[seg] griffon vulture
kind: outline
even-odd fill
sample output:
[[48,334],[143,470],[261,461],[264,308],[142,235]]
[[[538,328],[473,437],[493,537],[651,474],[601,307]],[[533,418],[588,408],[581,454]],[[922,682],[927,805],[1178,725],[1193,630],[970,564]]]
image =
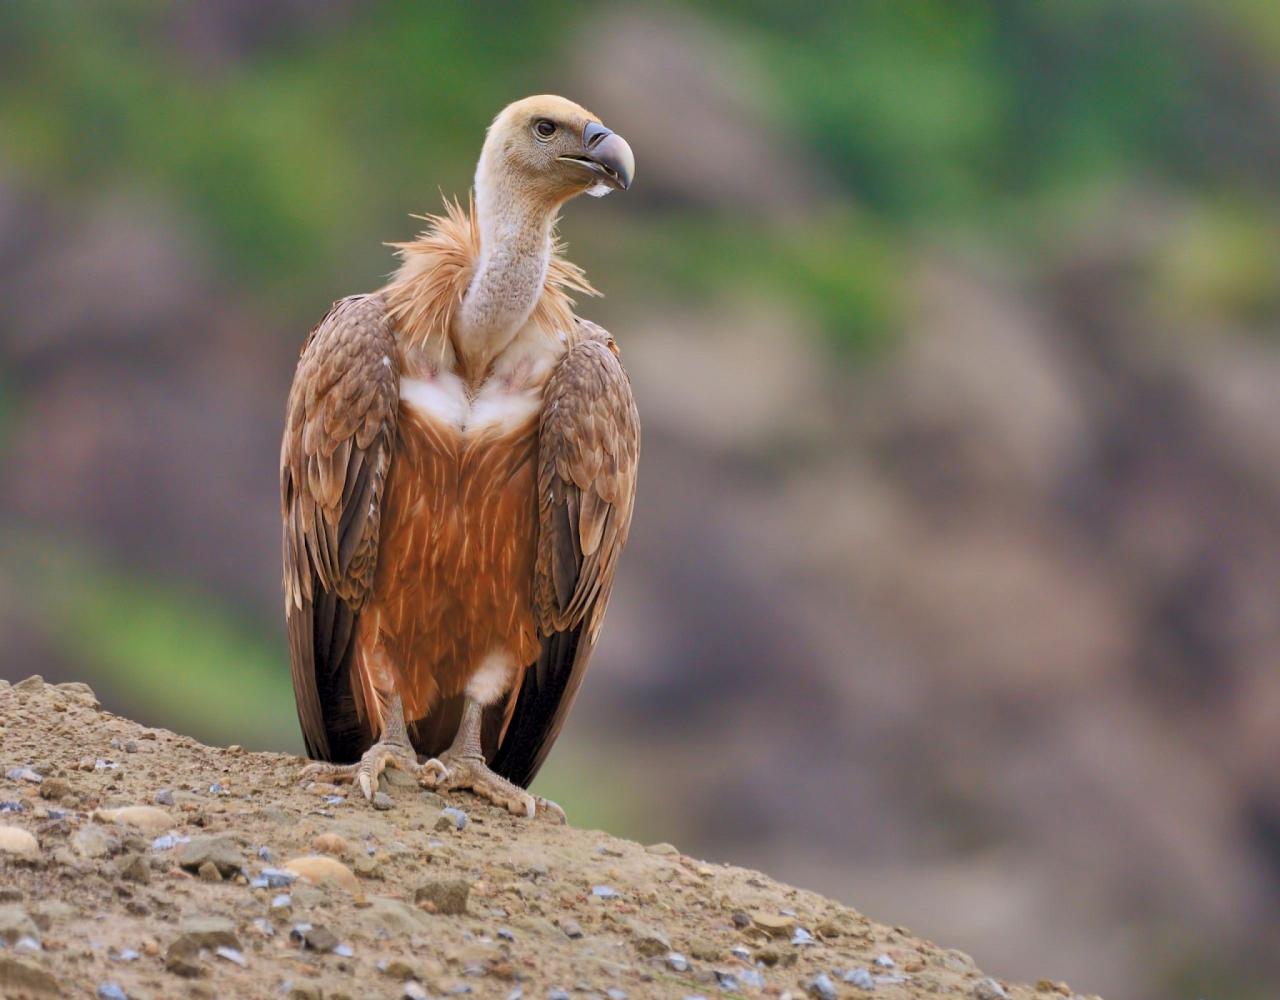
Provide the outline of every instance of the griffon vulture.
[[303,346],[289,397],[281,460],[286,619],[297,708],[308,754],[317,760],[303,774],[353,782],[371,800],[384,767],[395,766],[440,790],[469,789],[518,815],[564,817],[558,806],[526,792],[566,719],[596,642],[632,514],[639,443],[638,414],[615,341],[605,330],[574,315],[570,293],[595,294],[581,270],[561,257],[554,229],[561,206],[582,192],[599,195],[630,186],[635,165],[629,145],[587,110],[561,97],[537,95],[507,106],[490,125],[479,159],[470,209],[449,205],[416,240],[398,245],[401,267],[381,290],[336,301]]

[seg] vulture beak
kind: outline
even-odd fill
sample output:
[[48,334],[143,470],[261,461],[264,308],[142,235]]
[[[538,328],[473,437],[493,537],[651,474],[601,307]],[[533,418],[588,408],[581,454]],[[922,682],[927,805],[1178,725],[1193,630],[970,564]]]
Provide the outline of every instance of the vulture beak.
[[583,130],[583,150],[581,154],[562,155],[558,159],[576,164],[589,171],[597,177],[597,183],[604,182],[610,189],[627,190],[633,180],[635,166],[633,153],[625,139],[597,122],[589,122]]

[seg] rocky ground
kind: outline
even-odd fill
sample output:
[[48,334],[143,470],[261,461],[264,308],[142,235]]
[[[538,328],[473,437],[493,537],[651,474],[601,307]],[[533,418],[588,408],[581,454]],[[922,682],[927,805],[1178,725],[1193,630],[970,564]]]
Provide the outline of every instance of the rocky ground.
[[215,748],[106,713],[84,684],[50,685],[35,677],[0,689],[0,989],[2,997],[285,997],[314,1000],[348,997],[554,997],[837,996],[1016,998],[1071,996],[1064,983],[1007,984],[983,975],[968,956],[915,938],[905,928],[884,926],[821,896],[782,885],[756,872],[691,859],[669,844],[640,845],[588,830],[517,820],[464,793],[449,801],[401,781],[387,781],[376,810],[334,785],[298,783],[299,758]]

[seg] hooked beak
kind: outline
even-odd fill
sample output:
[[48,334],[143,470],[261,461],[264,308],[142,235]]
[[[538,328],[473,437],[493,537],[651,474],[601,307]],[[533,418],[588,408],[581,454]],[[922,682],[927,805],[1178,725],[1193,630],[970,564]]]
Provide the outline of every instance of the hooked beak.
[[630,187],[634,174],[635,163],[632,151],[625,139],[598,123],[592,122],[585,126],[583,136],[583,150],[581,154],[563,155],[557,159],[573,163],[583,168],[614,189],[626,190]]

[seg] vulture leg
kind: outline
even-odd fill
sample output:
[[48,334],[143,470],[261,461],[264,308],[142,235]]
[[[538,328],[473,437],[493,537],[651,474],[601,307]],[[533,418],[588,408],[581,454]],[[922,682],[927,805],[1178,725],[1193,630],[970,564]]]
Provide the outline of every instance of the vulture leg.
[[439,763],[443,764],[447,772],[436,787],[446,790],[467,789],[516,815],[531,818],[540,813],[551,817],[561,824],[566,821],[565,813],[557,804],[547,799],[533,795],[492,771],[486,762],[481,746],[481,727],[483,707],[469,696],[465,701],[462,718],[457,734],[448,750],[440,756]]
[[358,763],[347,765],[314,762],[303,769],[300,777],[338,782],[351,782],[357,785],[367,801],[372,801],[377,790],[380,775],[387,766],[394,766],[417,778],[420,784],[433,787],[442,780],[446,772],[440,761],[432,759],[420,764],[408,736],[400,695],[392,695],[384,719],[384,728],[379,740],[366,751]]

